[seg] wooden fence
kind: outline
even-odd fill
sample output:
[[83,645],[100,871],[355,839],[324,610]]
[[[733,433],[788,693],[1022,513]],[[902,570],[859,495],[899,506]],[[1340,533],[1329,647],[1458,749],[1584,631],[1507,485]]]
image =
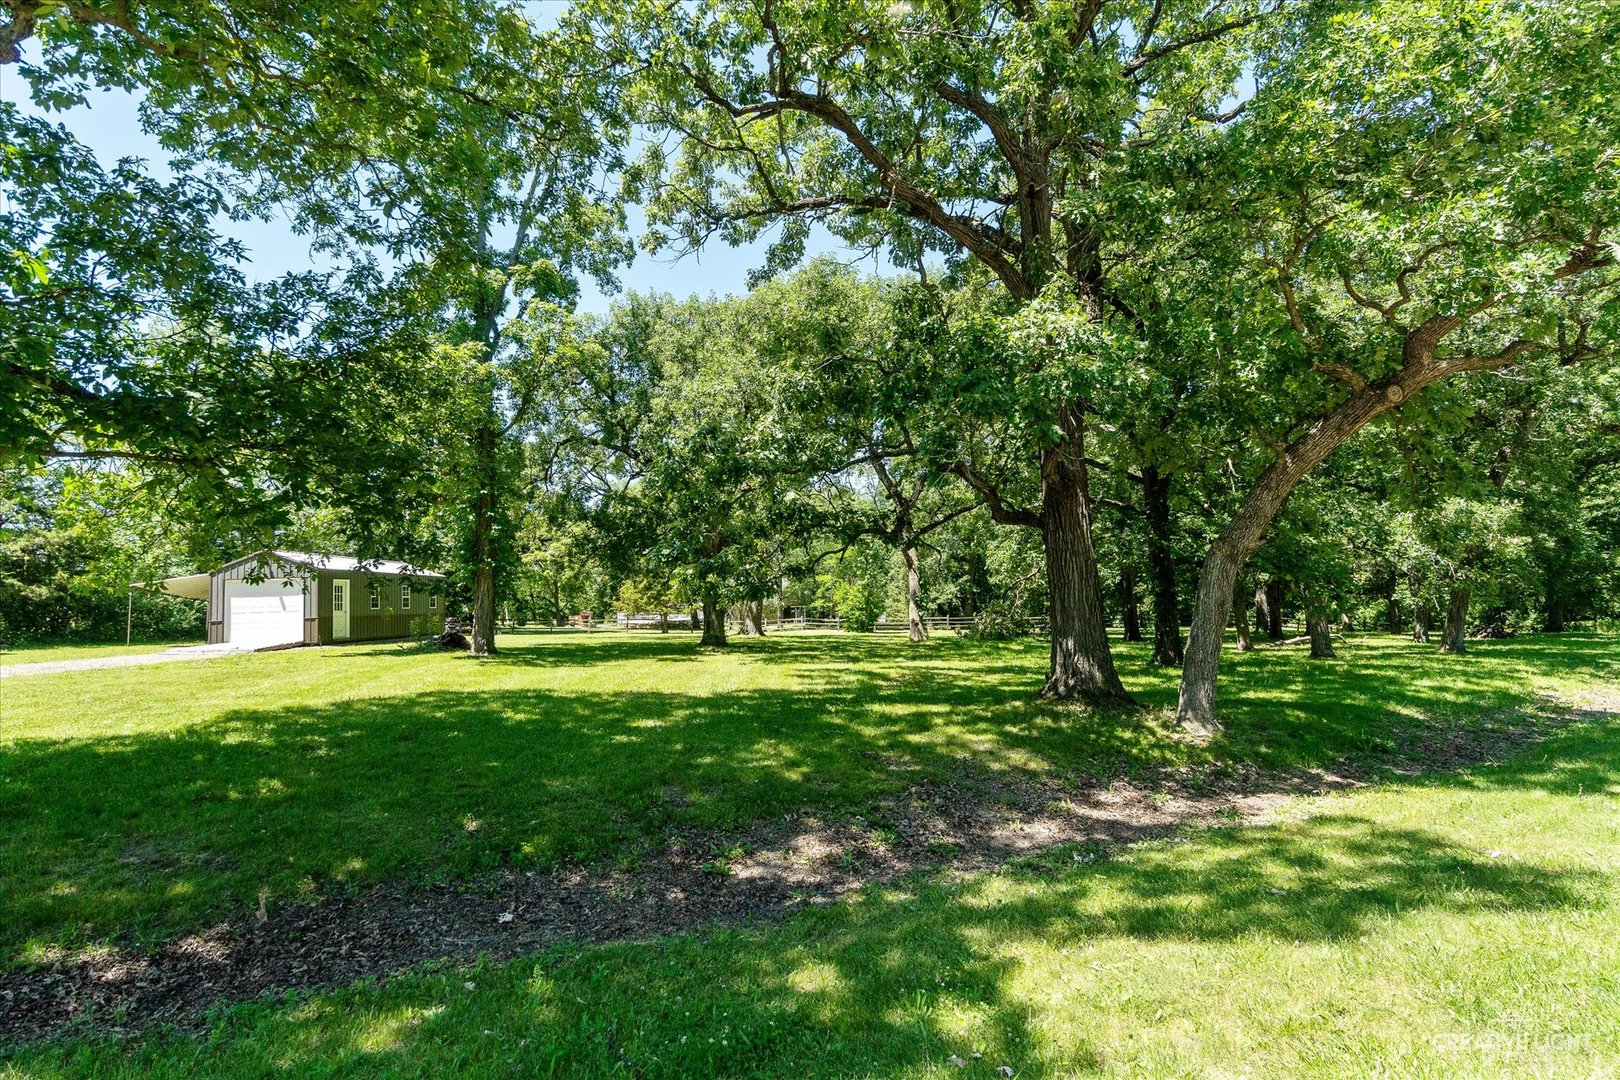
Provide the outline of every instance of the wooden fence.
[[[533,623],[526,625],[523,630],[567,633],[606,630],[658,632],[663,625],[658,615],[635,614],[628,617],[596,620],[589,624],[561,626]],[[836,617],[818,618],[801,616],[782,619],[766,619],[766,632],[795,631],[846,631],[845,620]],[[963,632],[973,629],[975,619],[969,616],[929,616],[923,621],[930,632]],[[909,634],[909,624],[906,620],[880,619],[872,632],[883,634]],[[1030,634],[1044,634],[1049,631],[1046,617],[1035,616],[1021,620]],[[690,632],[696,629],[686,615],[668,619],[669,632]],[[727,620],[730,626],[736,626],[735,620]]]
[[[800,617],[767,622],[767,629],[790,630],[845,630],[843,619],[834,618],[821,619]],[[922,621],[930,632],[945,631],[959,632],[971,630],[976,622],[972,616],[929,616]],[[874,633],[909,633],[909,622],[905,620],[880,619],[873,628]],[[1030,633],[1039,634],[1048,632],[1048,623],[1046,617],[1029,617],[1023,621]]]

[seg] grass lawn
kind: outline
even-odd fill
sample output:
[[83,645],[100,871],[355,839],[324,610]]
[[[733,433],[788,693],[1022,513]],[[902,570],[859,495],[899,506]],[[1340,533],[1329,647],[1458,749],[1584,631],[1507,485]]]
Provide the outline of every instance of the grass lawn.
[[[911,1075],[1173,1074],[1599,1075],[1620,1065],[1620,725],[1573,727],[1504,766],[1441,774],[1311,803],[1309,816],[1257,829],[1222,829],[1088,863],[1063,850],[1006,873],[880,889],[774,927],[556,953],[499,967],[433,971],[297,1001],[240,1006],[224,1015],[212,1037],[26,1050],[10,1061],[15,1075]],[[6,683],[0,698],[0,964],[24,963],[47,947],[169,936],[270,898],[389,880],[444,880],[502,864],[631,858],[675,824],[738,825],[791,810],[853,808],[926,777],[946,780],[964,767],[1118,777],[1178,764],[1318,765],[1391,753],[1404,730],[1460,730],[1536,691],[1620,682],[1620,640],[1579,635],[1485,643],[1459,659],[1389,637],[1353,640],[1338,661],[1309,662],[1297,648],[1231,657],[1223,684],[1227,732],[1209,748],[1189,748],[1140,715],[1098,715],[1032,700],[1044,665],[1044,644],[799,635],[744,642],[724,654],[699,654],[689,636],[534,635],[504,639],[505,656],[486,661],[379,646],[253,655],[183,665],[61,674]],[[1129,687],[1154,710],[1174,702],[1173,674],[1147,668],[1141,647],[1119,649]]]
[[170,642],[148,643],[135,642],[129,645],[117,644],[26,644],[0,650],[0,666],[8,667],[26,664],[154,653],[187,644],[199,644],[191,642]]

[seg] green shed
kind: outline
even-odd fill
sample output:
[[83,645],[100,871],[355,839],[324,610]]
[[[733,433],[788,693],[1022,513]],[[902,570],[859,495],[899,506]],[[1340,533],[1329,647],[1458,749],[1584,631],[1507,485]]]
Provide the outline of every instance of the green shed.
[[281,550],[264,550],[239,558],[210,573],[171,578],[154,584],[169,594],[207,601],[207,642],[256,649],[302,644],[326,644],[403,638],[422,633],[441,633],[444,620],[444,576],[407,563]]

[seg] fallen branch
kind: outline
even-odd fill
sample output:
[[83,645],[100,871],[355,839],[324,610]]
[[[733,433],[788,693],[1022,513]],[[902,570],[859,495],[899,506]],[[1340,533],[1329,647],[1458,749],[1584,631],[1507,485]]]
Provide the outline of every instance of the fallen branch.
[[[1310,643],[1312,637],[1308,634],[1277,641],[1263,643],[1264,647],[1273,648]],[[1335,632],[1329,636],[1342,642],[1348,643],[1348,640],[1343,633]]]

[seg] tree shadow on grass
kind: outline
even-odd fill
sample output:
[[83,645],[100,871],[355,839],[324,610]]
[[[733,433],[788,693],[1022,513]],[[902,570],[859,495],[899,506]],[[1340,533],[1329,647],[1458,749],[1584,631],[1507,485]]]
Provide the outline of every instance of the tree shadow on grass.
[[[1224,731],[1210,751],[1213,757],[1271,768],[1327,766],[1350,758],[1366,760],[1409,749],[1414,737],[1439,728],[1466,727],[1486,711],[1524,704],[1533,678],[1620,680],[1620,638],[1570,633],[1474,642],[1461,658],[1391,635],[1358,635],[1342,645],[1339,659],[1316,662],[1298,648],[1262,648],[1247,654],[1227,652],[1220,688]],[[1047,642],[1037,638],[997,642],[943,634],[917,646],[896,635],[809,633],[734,640],[728,654],[746,662],[788,668],[815,687],[836,688],[859,700],[963,711],[984,707],[987,692],[1034,706],[1047,663]],[[534,640],[506,651],[504,662],[544,667],[598,663],[609,658],[702,659],[694,641],[635,641],[626,636],[601,635],[579,641]],[[1127,685],[1145,716],[1164,721],[1177,702],[1179,671],[1147,665],[1148,644],[1112,644]],[[1045,704],[1029,712],[1043,732],[1095,724],[1103,714],[1080,705]],[[1132,772],[1130,761],[1116,767]]]
[[[1053,1011],[1105,1009],[1125,988],[1185,1014],[1199,991],[1156,972],[1186,963],[1190,951],[1214,949],[1204,967],[1235,963],[1255,944],[1347,943],[1402,916],[1560,911],[1604,902],[1602,876],[1491,860],[1426,830],[1393,828],[1352,813],[1257,829],[1217,831],[1187,844],[1140,848],[1129,857],[1080,867],[1063,854],[1011,874],[869,891],[851,902],[804,914],[781,926],[553,953],[507,965],[424,973],[328,995],[302,1005],[239,1010],[211,1035],[209,1066],[224,1071],[270,1051],[281,1074],[369,1074],[398,1067],[419,1076],[499,1067],[520,1074],[683,1076],[908,1075],[956,1057],[981,1076],[1004,1064],[1020,1076],[1072,1073],[1102,1066],[1106,1050],[1053,1020]],[[161,1076],[165,1065],[190,1064],[186,1043],[155,1044],[132,1064]]]
[[[391,879],[450,880],[496,867],[627,857],[679,827],[736,828],[796,811],[836,814],[860,807],[921,777],[949,778],[970,758],[977,770],[1029,769],[996,740],[998,710],[1010,706],[982,688],[975,716],[942,724],[939,708],[873,707],[836,688],[711,694],[433,691],[407,697],[353,699],[319,707],[237,710],[177,731],[76,741],[23,740],[0,746],[0,820],[0,940],[10,961],[25,942],[101,940],[124,932],[144,936],[178,933],[259,898],[309,894]],[[1123,724],[1086,730],[1090,751],[1110,759],[1129,758],[1137,733]]]
[[[453,658],[469,665],[554,667],[567,668],[614,662],[671,661],[675,662],[698,661],[705,655],[694,633],[647,634],[606,631],[591,633],[569,631],[500,633],[497,640],[497,652],[492,656],[473,656],[464,652]],[[362,645],[338,647],[337,652],[343,659],[371,660],[381,658],[408,660],[436,650],[416,642],[380,647]]]
[[[1212,748],[1189,748],[1142,714],[1099,712],[1035,701],[1029,686],[1045,660],[1042,646],[943,639],[920,648],[848,635],[785,636],[746,643],[735,653],[749,662],[792,665],[785,687],[684,694],[655,691],[444,690],[302,707],[238,709],[180,731],[79,741],[15,740],[0,748],[0,963],[24,957],[25,945],[173,934],[258,901],[395,879],[452,880],[498,866],[623,858],[683,827],[735,828],[797,811],[836,816],[925,780],[949,783],[966,771],[1106,779],[1189,765],[1321,766],[1385,750],[1432,714],[1458,713],[1453,725],[1466,733],[1479,703],[1516,691],[1512,675],[1558,651],[1535,643],[1438,669],[1432,652],[1383,646],[1326,667],[1277,652],[1240,658],[1227,685],[1228,731]],[[673,657],[691,645],[642,638],[604,642],[549,639],[504,663],[568,664]],[[1609,662],[1602,643],[1579,642],[1575,673]],[[1134,686],[1142,696],[1174,692],[1171,675]],[[1557,779],[1576,787],[1601,783],[1590,766]]]
[[[1466,733],[1499,723],[1501,712],[1533,703],[1536,682],[1620,680],[1620,639],[1567,635],[1469,643],[1471,651],[1462,657],[1439,653],[1435,648],[1392,636],[1353,637],[1336,660],[1309,660],[1301,650],[1265,649],[1230,656],[1223,666],[1220,699],[1224,730],[1210,750],[1219,757],[1248,761],[1261,766],[1322,765],[1345,759],[1373,760],[1393,754],[1407,755],[1415,743],[1441,732]],[[1165,706],[1174,706],[1174,686],[1162,695]]]

